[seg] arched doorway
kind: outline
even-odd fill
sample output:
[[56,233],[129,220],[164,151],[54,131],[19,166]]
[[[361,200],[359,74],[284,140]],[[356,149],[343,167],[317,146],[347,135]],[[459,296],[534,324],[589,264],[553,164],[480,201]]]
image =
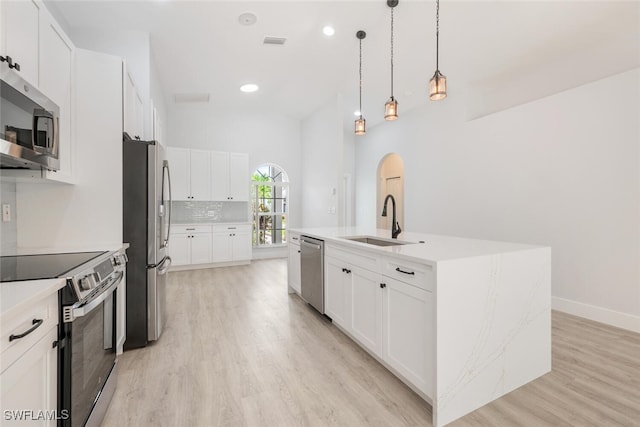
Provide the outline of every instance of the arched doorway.
[[404,217],[404,162],[400,155],[395,153],[391,153],[383,157],[378,165],[377,178],[377,202],[376,225],[378,229],[391,229],[392,221],[391,206],[388,206],[388,215],[385,217],[381,216],[384,201],[387,195],[391,194],[396,202],[396,206],[397,220],[402,228],[405,228]]

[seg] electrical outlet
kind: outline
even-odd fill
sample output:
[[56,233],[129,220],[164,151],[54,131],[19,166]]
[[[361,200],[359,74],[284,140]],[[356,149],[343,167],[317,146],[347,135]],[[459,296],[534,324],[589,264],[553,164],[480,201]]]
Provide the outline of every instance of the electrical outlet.
[[3,204],[2,207],[2,221],[5,222],[10,222],[11,220],[11,208],[10,204]]

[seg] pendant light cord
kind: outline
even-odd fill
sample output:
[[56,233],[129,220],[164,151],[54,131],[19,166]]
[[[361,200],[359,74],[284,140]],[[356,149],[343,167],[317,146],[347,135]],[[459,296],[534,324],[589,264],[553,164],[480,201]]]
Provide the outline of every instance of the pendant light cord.
[[359,39],[359,103],[360,119],[362,119],[362,39]]
[[391,7],[391,96],[392,100],[394,98],[393,94],[394,72],[394,7]]
[[439,68],[439,0],[436,0],[436,69],[438,72]]

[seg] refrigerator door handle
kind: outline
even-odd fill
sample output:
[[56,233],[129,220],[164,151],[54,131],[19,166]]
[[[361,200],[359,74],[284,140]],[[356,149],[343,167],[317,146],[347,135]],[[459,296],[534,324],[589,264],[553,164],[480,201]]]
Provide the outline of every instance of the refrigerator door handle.
[[158,268],[158,274],[160,275],[164,275],[168,270],[171,265],[171,258],[167,255],[159,265]]
[[162,196],[161,207],[164,207],[165,202],[164,195],[164,187],[165,181],[164,177],[166,172],[167,181],[169,197],[168,204],[168,214],[166,220],[168,225],[167,232],[163,246],[167,247],[169,242],[170,236],[171,223],[172,203],[172,193],[171,184],[170,171],[169,164],[167,160],[163,160],[163,168],[162,191]]

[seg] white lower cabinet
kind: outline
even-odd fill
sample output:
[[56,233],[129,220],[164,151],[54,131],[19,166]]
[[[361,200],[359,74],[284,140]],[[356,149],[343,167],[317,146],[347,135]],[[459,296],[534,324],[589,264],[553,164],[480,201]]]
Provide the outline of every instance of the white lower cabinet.
[[[20,420],[16,418],[28,411],[33,411],[26,416],[38,417],[41,410],[44,415],[53,414],[57,407],[57,359],[58,349],[56,345],[58,336],[58,306],[57,291],[34,304],[23,312],[0,325],[0,334],[2,338],[0,364],[0,402],[3,426],[21,426],[34,425],[56,426],[56,420]],[[15,338],[16,334],[23,337]]]
[[290,233],[288,245],[288,286],[300,295],[301,293],[300,249],[299,236],[292,236]]
[[172,265],[179,266],[194,264],[207,264],[212,262],[211,244],[212,240],[211,226],[174,226],[176,230],[172,230],[169,242],[169,253],[172,259]]
[[432,292],[424,290],[389,277],[383,276],[384,287],[383,292],[383,358],[390,366],[396,370],[425,394],[432,396],[433,378],[433,363],[434,359],[432,342],[433,338],[434,304]]
[[247,261],[252,258],[251,235],[251,226],[247,224],[227,224],[223,225],[214,225],[212,242],[213,262],[224,262]]
[[435,350],[434,337],[434,326],[435,318],[433,294],[435,280],[430,267],[385,258],[373,259],[368,255],[326,246],[325,251],[330,255],[325,257],[325,313],[338,325],[361,345],[383,361],[406,381],[429,397],[433,396]]

